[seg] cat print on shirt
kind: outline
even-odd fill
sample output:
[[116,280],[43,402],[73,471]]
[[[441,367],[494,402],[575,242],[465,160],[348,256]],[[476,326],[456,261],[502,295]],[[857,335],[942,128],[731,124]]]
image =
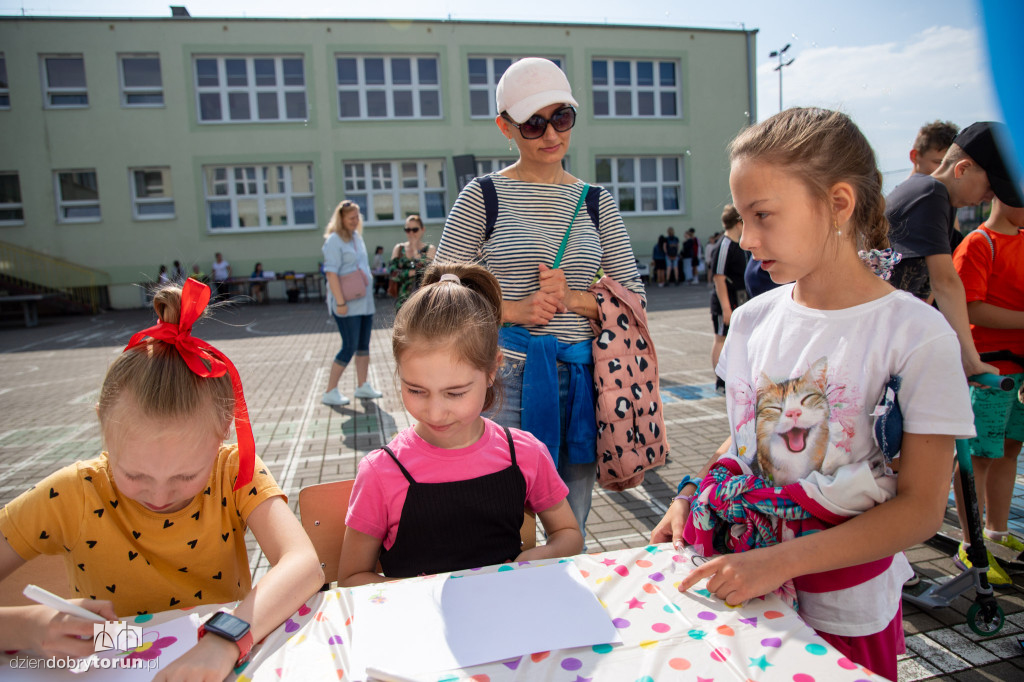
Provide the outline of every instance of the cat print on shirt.
[[867,410],[860,372],[829,363],[828,357],[823,356],[808,364],[801,362],[786,375],[770,374],[762,369],[751,370],[750,377],[757,376],[756,383],[737,375],[726,380],[733,431],[732,454],[757,475],[777,486],[786,485],[816,475],[831,477],[844,466],[866,463],[876,477],[885,472],[884,459],[878,447],[864,442],[865,430],[858,438],[858,425],[864,425]]
[[827,358],[821,357],[801,377],[775,382],[762,372],[756,395],[756,461],[763,477],[775,485],[785,485],[797,481],[813,471],[821,471],[828,450],[830,431],[830,407],[827,392]]

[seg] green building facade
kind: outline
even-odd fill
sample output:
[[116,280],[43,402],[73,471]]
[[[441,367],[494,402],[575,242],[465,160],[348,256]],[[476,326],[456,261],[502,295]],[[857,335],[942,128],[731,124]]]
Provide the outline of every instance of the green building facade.
[[499,169],[515,159],[494,122],[494,89],[505,67],[518,57],[543,56],[556,60],[568,76],[581,107],[566,165],[576,176],[608,188],[618,200],[638,258],[646,263],[656,237],[672,225],[678,234],[693,226],[702,240],[720,228],[719,215],[729,196],[726,144],[744,126],[756,119],[754,81],[755,31],[565,24],[366,20],[2,18],[0,26],[0,242],[108,273],[112,307],[141,306],[139,282],[156,280],[159,264],[197,265],[208,274],[215,251],[223,253],[237,275],[247,275],[258,260],[269,271],[317,272],[324,224],[339,200],[351,199],[363,206],[367,249],[401,242],[404,217],[415,212],[424,216],[428,241],[436,243],[463,179]]

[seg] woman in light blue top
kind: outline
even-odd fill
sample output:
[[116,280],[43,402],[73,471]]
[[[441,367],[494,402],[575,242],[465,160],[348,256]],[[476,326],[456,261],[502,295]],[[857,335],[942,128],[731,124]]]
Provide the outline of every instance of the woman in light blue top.
[[321,402],[326,405],[341,406],[350,403],[349,399],[339,391],[338,384],[347,364],[355,357],[358,387],[353,394],[358,398],[379,398],[382,394],[372,387],[367,379],[369,359],[369,344],[375,310],[373,297],[366,294],[347,301],[342,293],[341,277],[362,270],[368,284],[372,279],[366,248],[362,238],[362,218],[358,205],[346,199],[337,206],[325,230],[323,247],[324,271],[328,287],[327,305],[338,327],[342,340],[342,345],[331,366],[328,385]]

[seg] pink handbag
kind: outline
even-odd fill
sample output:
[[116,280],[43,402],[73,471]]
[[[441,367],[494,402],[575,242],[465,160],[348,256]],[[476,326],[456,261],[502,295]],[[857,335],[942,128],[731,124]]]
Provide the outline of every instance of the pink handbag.
[[345,301],[355,300],[365,296],[367,287],[369,283],[369,279],[361,269],[358,269],[354,272],[339,276],[340,285],[342,294]]

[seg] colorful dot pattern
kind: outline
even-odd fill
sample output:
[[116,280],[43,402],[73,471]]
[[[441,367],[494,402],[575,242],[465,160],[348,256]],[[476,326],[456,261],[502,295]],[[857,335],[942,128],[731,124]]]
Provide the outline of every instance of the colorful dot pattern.
[[[589,647],[543,652],[462,670],[416,676],[428,682],[497,682],[530,679],[589,682],[600,679],[627,682],[667,682],[675,680],[729,682],[881,682],[883,678],[873,675],[828,645],[775,596],[756,599],[739,608],[726,607],[700,584],[688,594],[679,593],[677,587],[691,563],[666,544],[573,558],[585,580],[604,606],[623,644],[600,643]],[[257,648],[244,677],[253,682],[287,680],[289,667],[297,665],[297,648],[309,653],[312,642],[332,660],[340,682],[359,679],[350,675],[353,604],[347,589],[337,589],[315,595]],[[482,568],[477,571],[521,570],[557,561],[551,560]],[[452,575],[468,576],[474,571],[464,571]]]

